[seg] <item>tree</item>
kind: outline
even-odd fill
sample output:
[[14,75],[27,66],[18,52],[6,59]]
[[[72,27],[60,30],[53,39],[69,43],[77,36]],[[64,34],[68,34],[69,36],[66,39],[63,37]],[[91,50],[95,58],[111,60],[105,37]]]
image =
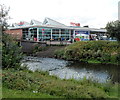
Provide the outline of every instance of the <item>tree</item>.
[[106,26],[107,32],[111,37],[115,37],[119,42],[120,40],[120,21],[118,20],[116,21],[108,22]]
[[9,17],[8,18],[8,14],[9,10],[7,9],[6,8],[4,5],[0,5],[0,24],[2,32],[2,68],[15,68],[15,69],[19,68],[21,64],[20,65],[20,61],[22,58],[23,57],[21,51],[21,47],[18,46],[18,42],[15,41],[14,38],[10,37],[12,36],[6,33],[5,34],[5,29],[6,31],[8,26],[7,21]]
[[7,21],[9,18],[8,13],[9,11],[9,7],[8,9],[5,5],[1,5],[0,3],[0,26],[2,31],[5,31],[6,30],[8,26]]

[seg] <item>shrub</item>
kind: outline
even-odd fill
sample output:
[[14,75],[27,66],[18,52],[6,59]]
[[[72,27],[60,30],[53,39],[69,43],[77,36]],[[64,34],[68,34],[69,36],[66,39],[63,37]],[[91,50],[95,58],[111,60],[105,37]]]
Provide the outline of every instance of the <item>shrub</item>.
[[40,44],[35,44],[34,46],[33,53],[34,53],[46,50],[47,48],[48,50],[48,47],[39,45]]
[[20,67],[21,64],[20,61],[22,59],[23,55],[21,52],[21,48],[22,47],[18,46],[18,42],[15,41],[9,34],[3,33],[2,38],[2,67],[5,68],[10,68],[11,67],[16,69]]
[[2,77],[3,86],[9,88],[9,89],[24,90],[34,90],[38,87],[36,86],[39,85],[39,81],[41,81],[41,80],[35,77],[32,77],[29,73],[33,74],[31,72],[27,71],[23,71],[21,70],[19,71],[12,69],[9,68],[6,72],[4,69],[3,74],[3,79]]
[[54,56],[59,58],[63,58],[64,54],[64,49],[59,49],[61,50],[57,50],[54,52]]
[[119,57],[118,50],[120,50],[120,46],[119,46],[118,42],[106,41],[79,41],[81,42],[77,42],[72,44],[68,46],[63,50],[62,49],[62,54],[61,52],[60,54],[61,50],[59,50],[56,52],[56,56],[62,58],[66,59],[67,60],[75,60],[87,62],[90,61],[88,62],[94,61],[98,62],[98,61],[102,63],[109,63],[118,64],[120,60]]

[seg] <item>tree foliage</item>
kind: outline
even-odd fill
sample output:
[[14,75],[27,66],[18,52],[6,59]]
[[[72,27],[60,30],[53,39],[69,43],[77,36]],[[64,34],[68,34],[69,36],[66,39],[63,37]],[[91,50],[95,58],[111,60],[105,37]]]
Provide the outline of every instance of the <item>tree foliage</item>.
[[3,30],[7,29],[8,26],[7,21],[10,17],[9,17],[8,13],[9,11],[9,7],[8,9],[5,5],[1,5],[0,3],[0,26],[2,31],[5,31]]
[[5,33],[3,33],[2,40],[2,67],[4,68],[8,68],[12,67],[16,69],[17,68],[19,68],[21,64],[20,65],[20,61],[22,58],[21,47],[18,46],[18,42],[14,41],[12,37],[9,35]]
[[5,34],[5,29],[6,31],[8,26],[7,21],[9,17],[8,18],[8,14],[9,10],[3,5],[0,5],[0,23],[2,30],[2,67],[5,68],[12,68],[10,67],[17,69],[19,66],[20,68],[20,61],[22,58],[21,47],[18,46],[18,42],[13,39],[15,38],[10,37],[12,36],[6,33]]
[[120,41],[120,21],[118,20],[116,21],[108,22],[106,26],[107,32],[111,37],[116,37],[117,40]]

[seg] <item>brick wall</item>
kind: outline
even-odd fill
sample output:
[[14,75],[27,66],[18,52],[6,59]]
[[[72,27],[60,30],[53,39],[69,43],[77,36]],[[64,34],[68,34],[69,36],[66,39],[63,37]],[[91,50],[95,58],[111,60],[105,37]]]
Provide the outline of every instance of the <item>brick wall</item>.
[[18,40],[21,40],[22,38],[22,29],[14,29],[10,30],[6,30],[6,33],[11,35]]

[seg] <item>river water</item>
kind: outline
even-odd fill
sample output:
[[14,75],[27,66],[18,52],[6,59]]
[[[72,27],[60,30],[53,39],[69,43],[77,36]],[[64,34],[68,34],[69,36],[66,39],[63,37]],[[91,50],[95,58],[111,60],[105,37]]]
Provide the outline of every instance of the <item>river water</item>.
[[119,74],[118,76],[119,72],[118,74],[119,71],[118,66],[112,65],[95,64],[89,64],[78,62],[68,61],[52,58],[45,58],[33,57],[27,56],[27,58],[26,56],[22,62],[23,64],[27,65],[28,69],[33,71],[37,70],[48,71],[50,75],[54,75],[60,77],[62,79],[68,79],[73,78],[79,80],[84,78],[94,80],[100,83],[104,83],[109,81],[111,80],[113,82],[118,82],[120,79]]

